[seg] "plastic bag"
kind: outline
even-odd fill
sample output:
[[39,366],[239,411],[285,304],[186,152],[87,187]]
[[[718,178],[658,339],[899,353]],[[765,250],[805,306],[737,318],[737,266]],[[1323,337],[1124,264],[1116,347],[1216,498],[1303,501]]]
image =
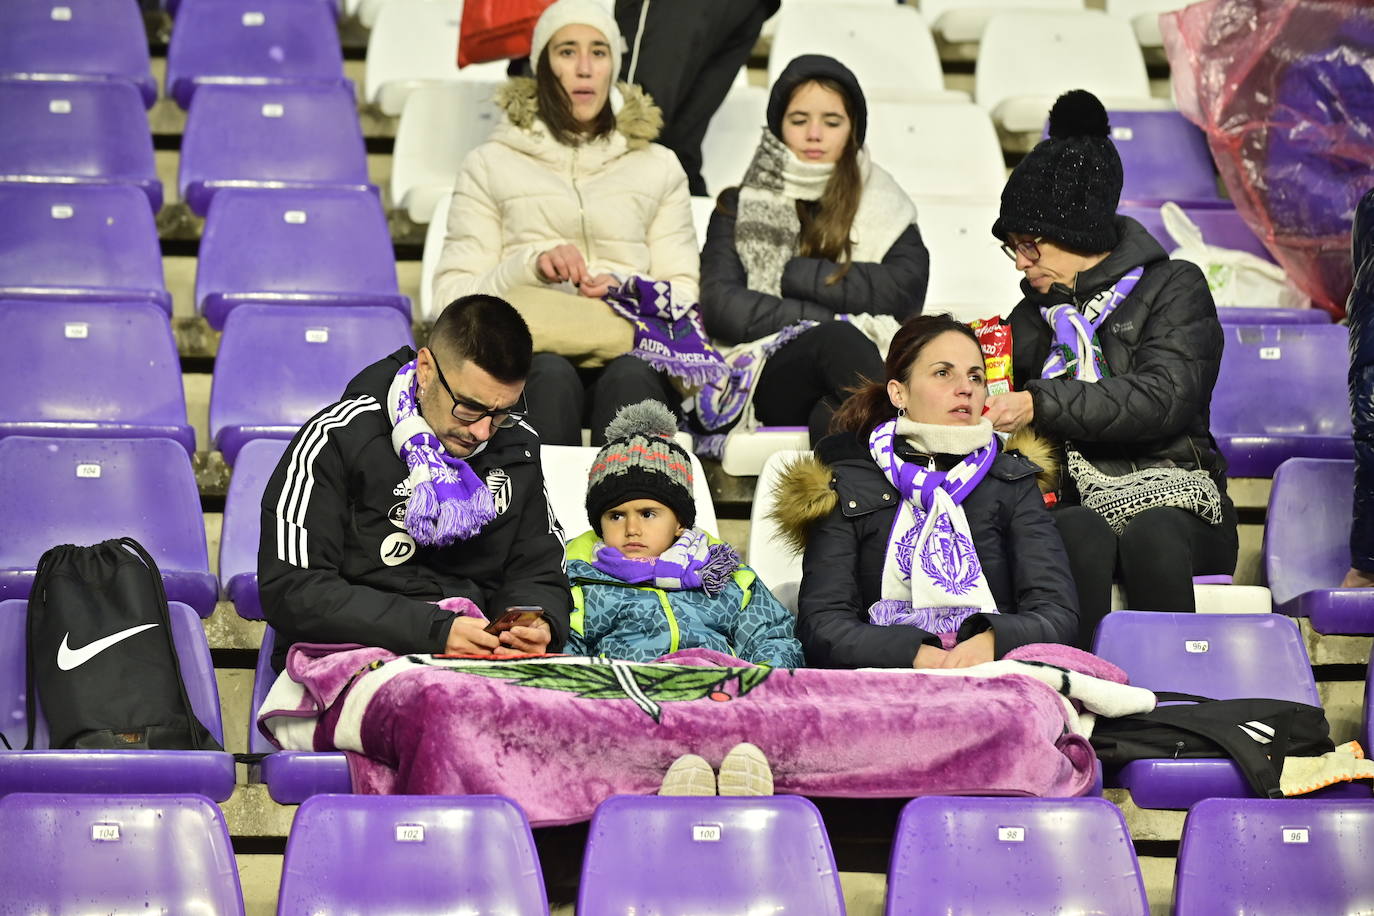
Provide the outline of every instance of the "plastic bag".
[[531,50],[533,29],[539,17],[554,0],[465,0],[462,5],[462,13],[457,61],[459,68],[472,64],[528,56]]
[[1216,306],[1275,307],[1304,308],[1308,306],[1307,297],[1291,285],[1283,269],[1249,252],[1215,246],[1207,244],[1200,229],[1175,202],[1167,202],[1160,209],[1166,230],[1179,247],[1171,253],[1171,257],[1190,261],[1202,268]]
[[1317,304],[1340,317],[1351,285],[1350,225],[1360,196],[1374,185],[1374,6],[1366,0],[1206,0],[1160,17],[1161,31],[1171,67],[1175,99],[1182,113],[1203,129],[1222,179],[1242,218],[1265,244],[1295,284]]

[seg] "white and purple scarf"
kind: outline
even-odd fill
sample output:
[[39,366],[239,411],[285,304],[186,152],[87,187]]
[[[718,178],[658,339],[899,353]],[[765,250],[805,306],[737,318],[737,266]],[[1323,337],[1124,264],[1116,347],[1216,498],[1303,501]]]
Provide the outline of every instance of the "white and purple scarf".
[[1109,374],[1097,335],[1098,329],[1130,293],[1143,274],[1143,268],[1137,267],[1122,276],[1114,286],[1098,295],[1106,297],[1106,301],[1094,318],[1090,318],[1071,302],[1039,309],[1054,334],[1050,352],[1042,369],[1041,377],[1047,379],[1067,375],[1080,381],[1097,382]]
[[[881,598],[868,609],[869,622],[879,625],[909,624],[934,634],[955,633],[966,618],[976,613],[997,613],[997,607],[986,581],[961,504],[985,477],[998,454],[998,440],[986,418],[974,427],[935,426],[898,418],[879,425],[869,437],[870,454],[902,498],[889,536],[882,577]],[[903,459],[894,448],[897,435],[909,438],[917,448],[933,453],[967,453],[965,458],[945,473]]]
[[491,491],[466,462],[446,453],[430,425],[420,414],[416,394],[416,360],[411,360],[398,371],[388,392],[388,410],[393,423],[392,447],[410,470],[406,483],[410,491],[404,522],[406,530],[421,545],[438,546],[473,537],[497,515]]
[[697,386],[725,377],[729,370],[721,356],[705,335],[696,303],[677,304],[673,301],[671,284],[635,275],[609,290],[603,298],[611,308],[632,324],[635,330],[634,346],[630,353],[691,386]]
[[708,535],[699,528],[687,529],[663,554],[655,558],[626,557],[617,549],[598,540],[591,566],[629,584],[650,584],[655,588],[666,590],[703,589],[709,596],[715,596],[726,587],[741,564],[738,553],[730,545],[723,542],[711,543]]

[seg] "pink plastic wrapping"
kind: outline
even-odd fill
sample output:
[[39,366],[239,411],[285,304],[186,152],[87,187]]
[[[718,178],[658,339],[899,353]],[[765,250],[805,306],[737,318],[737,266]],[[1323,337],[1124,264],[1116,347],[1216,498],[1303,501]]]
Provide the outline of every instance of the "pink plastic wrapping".
[[1369,0],[1206,0],[1161,17],[1161,30],[1171,67],[1175,97],[1182,113],[1203,129],[1223,181],[1242,218],[1264,242],[1295,284],[1318,305],[1341,317],[1352,284],[1351,225],[1357,202],[1374,184],[1374,3]]

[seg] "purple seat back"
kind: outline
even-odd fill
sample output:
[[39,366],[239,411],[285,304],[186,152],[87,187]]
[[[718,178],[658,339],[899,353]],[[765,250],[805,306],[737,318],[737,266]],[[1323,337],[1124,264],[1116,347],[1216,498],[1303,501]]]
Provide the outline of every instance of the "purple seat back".
[[[1245,251],[1272,263],[1274,258],[1246,224],[1234,208],[1184,208],[1187,215],[1198,227],[1207,245]],[[1168,253],[1173,251],[1180,245],[1166,229],[1159,207],[1126,204],[1118,207],[1118,215],[1131,217],[1140,222]]]
[[276,439],[256,439],[246,443],[238,454],[229,483],[225,506],[219,561],[220,579],[225,592],[233,603],[239,616],[248,619],[262,619],[262,611],[257,588],[257,557],[260,540],[261,518],[260,502],[267,481],[275,469],[287,447],[287,441]]
[[1149,907],[1131,838],[1120,809],[1101,798],[1058,799],[954,797],[929,796],[912,800],[902,811],[893,845],[887,885],[886,916],[931,913],[985,914],[992,916],[1009,913],[1102,913],[1147,916]]
[[[175,17],[181,5],[181,0],[162,0],[161,5],[170,15]],[[319,0],[319,2],[324,3],[333,13],[337,18],[341,13],[340,0]]]
[[1307,652],[1297,625],[1290,617],[1273,614],[1235,615],[1123,611],[1110,612],[1098,627],[1093,652],[1126,670],[1131,684],[1153,690],[1186,693],[1217,699],[1264,697],[1321,705]]
[[188,603],[203,617],[212,614],[219,587],[209,568],[203,517],[194,473],[186,450],[170,439],[113,439],[10,436],[0,440],[0,479],[9,483],[0,489],[0,557],[0,598],[27,597],[39,559],[50,546],[67,543],[89,545],[120,536],[133,536],[146,548],[160,568],[169,600]]
[[1120,200],[1136,202],[1159,202],[1172,200],[1184,206],[1191,204],[1221,203],[1213,161],[1203,132],[1176,110],[1163,111],[1113,111],[1109,113],[1111,136],[1122,161],[1124,181]]
[[195,450],[195,434],[187,419],[179,356],[165,312],[151,303],[80,303],[0,300],[0,435],[128,437],[133,438],[162,437],[175,439],[191,455]]
[[289,2],[285,0],[197,0],[178,14],[167,52],[166,92],[184,109],[191,107],[192,96],[202,84],[260,84],[312,82],[327,85],[350,87],[343,75],[341,47],[333,11],[323,2]]
[[142,98],[134,85],[121,81],[0,81],[0,154],[0,182],[115,183],[135,185],[145,193],[155,213],[162,205],[163,190],[155,169],[151,134]]
[[0,297],[82,300],[143,300],[161,306],[164,324],[171,313],[171,297],[164,285],[162,255],[156,226],[145,196],[131,185],[0,184],[0,210],[6,217],[0,224]]
[[1320,308],[1267,308],[1234,306],[1226,307],[1217,307],[1218,318],[1223,325],[1262,324],[1270,325],[1293,324],[1313,324],[1326,325],[1332,323],[1330,313]]
[[1177,865],[1174,902],[1176,916],[1246,916],[1261,913],[1374,913],[1374,876],[1366,852],[1374,841],[1374,808],[1367,799],[1360,801],[1312,799],[1213,799],[1203,800],[1191,808],[1185,820]]
[[150,71],[148,40],[138,3],[103,0],[28,0],[0,4],[0,77],[43,78],[65,77],[110,78],[126,80],[139,88],[146,106],[151,107],[157,97],[157,87]]
[[542,876],[528,822],[516,803],[502,796],[478,795],[458,797],[408,796],[317,795],[305,801],[297,812],[287,841],[278,900],[278,914],[331,912],[403,913],[413,916],[465,913],[517,913],[527,916],[548,912]]
[[179,189],[194,212],[204,215],[217,188],[227,185],[254,187],[338,187],[369,188],[365,149],[352,91],[341,86],[281,85],[264,86],[208,85],[199,88],[183,134],[179,172]]
[[340,189],[267,190],[226,188],[216,194],[209,209],[197,261],[196,302],[212,327],[222,328],[228,312],[242,301],[390,306],[410,319],[410,301],[399,293],[390,231],[379,198],[369,191]]
[[766,901],[769,912],[805,913],[814,916],[845,912],[833,855],[819,812],[811,802],[798,796],[742,797],[673,797],[617,795],[602,802],[594,813],[586,846],[577,906],[579,916],[668,912],[710,916],[728,916],[748,912]]
[[277,676],[271,665],[271,660],[275,645],[275,632],[270,625],[265,627],[258,653],[255,669],[248,729],[248,745],[250,753],[272,753],[275,749],[257,726],[257,715]]
[[1224,326],[1225,346],[1211,405],[1211,427],[1231,465],[1230,474],[1235,477],[1267,477],[1288,457],[1348,458],[1353,453],[1351,420],[1347,394],[1348,330],[1337,325]]
[[7,838],[5,855],[0,856],[0,887],[5,888],[5,907],[24,913],[66,913],[87,912],[212,913],[222,916],[244,913],[237,867],[223,814],[207,797],[192,795],[81,795],[20,793],[0,798],[0,835]]
[[[187,692],[196,716],[220,745],[224,743],[223,725],[215,672],[203,624],[194,610],[184,603],[173,601],[168,603],[173,639]],[[27,718],[25,700],[26,645],[25,628],[27,601],[20,599],[0,600],[0,717],[0,731],[14,748],[22,748],[26,740]],[[36,698],[38,716],[35,726],[35,749],[49,748],[49,730],[42,713],[41,698]]]
[[233,464],[242,445],[253,438],[288,438],[316,412],[339,398],[354,375],[369,364],[412,342],[409,322],[392,308],[245,304],[234,309],[228,316],[218,354],[210,404],[210,432],[227,463]]
[[1267,580],[1276,606],[1285,605],[1304,593],[1312,590],[1337,588],[1350,565],[1349,531],[1353,500],[1354,461],[1294,458],[1286,461],[1275,471],[1268,505],[1264,544],[1264,557]]

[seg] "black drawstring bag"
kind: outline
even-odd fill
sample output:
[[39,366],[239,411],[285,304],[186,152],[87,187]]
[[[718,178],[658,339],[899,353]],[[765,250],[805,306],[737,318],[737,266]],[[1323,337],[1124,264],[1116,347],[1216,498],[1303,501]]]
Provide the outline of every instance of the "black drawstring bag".
[[153,559],[135,539],[125,537],[86,547],[67,545],[52,547],[41,558],[28,604],[26,698],[28,729],[26,749],[33,748],[37,698],[41,698],[53,749],[176,749],[223,750],[195,715],[181,675],[162,578]]
[[1099,759],[1106,767],[1117,767],[1138,759],[1181,758],[1229,758],[1239,766],[1256,796],[1272,798],[1284,797],[1279,785],[1285,756],[1319,756],[1334,750],[1324,709],[1297,701],[1257,698],[1214,700],[1187,694],[1156,691],[1158,702],[1180,705],[1160,705],[1150,712],[1113,718],[1099,717],[1090,740]]

